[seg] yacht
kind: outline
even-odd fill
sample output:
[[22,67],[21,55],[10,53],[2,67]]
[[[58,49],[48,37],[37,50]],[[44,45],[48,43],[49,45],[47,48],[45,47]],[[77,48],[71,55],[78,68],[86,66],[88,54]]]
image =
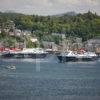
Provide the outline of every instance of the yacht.
[[46,52],[41,48],[25,48],[25,49],[18,51],[10,51],[7,53],[3,53],[2,56],[4,58],[42,58],[46,57],[47,53],[48,52]]
[[72,51],[68,51],[64,53],[62,53],[57,56],[60,62],[70,62],[83,61],[93,61],[97,59],[97,55],[93,52],[89,52],[77,53],[76,51],[76,53]]

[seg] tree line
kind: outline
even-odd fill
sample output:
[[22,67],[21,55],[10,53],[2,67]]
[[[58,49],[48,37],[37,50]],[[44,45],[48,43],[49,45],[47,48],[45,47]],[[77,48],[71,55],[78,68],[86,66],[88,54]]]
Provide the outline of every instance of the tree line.
[[82,38],[83,40],[84,41],[97,36],[100,36],[100,16],[95,13],[93,13],[89,11],[86,13],[82,14],[78,14],[74,16],[70,16],[65,14],[66,15],[60,16],[45,16],[31,15],[27,15],[16,13],[4,13],[0,12],[0,26],[3,27],[6,25],[4,24],[9,24],[9,20],[11,20],[15,23],[15,27],[22,30],[27,30],[31,31],[33,35],[35,34],[41,38],[46,36],[47,35],[51,36],[51,33],[61,33],[59,34],[65,33],[66,35],[66,37],[73,36],[74,38],[74,36]]

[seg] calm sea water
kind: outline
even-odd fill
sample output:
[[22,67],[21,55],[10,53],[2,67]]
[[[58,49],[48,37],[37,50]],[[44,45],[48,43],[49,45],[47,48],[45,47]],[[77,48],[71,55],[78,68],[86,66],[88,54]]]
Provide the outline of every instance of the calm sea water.
[[[84,62],[64,63],[59,63],[56,57],[52,56],[49,57],[44,59],[38,60],[40,59],[34,60],[36,59],[0,59],[0,100],[100,100],[100,61],[90,62]],[[16,69],[10,69],[9,66],[13,66],[12,65],[16,66]]]

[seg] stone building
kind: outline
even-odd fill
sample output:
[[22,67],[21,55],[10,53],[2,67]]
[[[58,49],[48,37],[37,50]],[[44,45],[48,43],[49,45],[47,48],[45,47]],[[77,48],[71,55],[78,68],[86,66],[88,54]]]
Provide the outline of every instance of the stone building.
[[100,37],[96,37],[96,38],[91,39],[85,42],[84,45],[87,50],[90,51],[100,52]]

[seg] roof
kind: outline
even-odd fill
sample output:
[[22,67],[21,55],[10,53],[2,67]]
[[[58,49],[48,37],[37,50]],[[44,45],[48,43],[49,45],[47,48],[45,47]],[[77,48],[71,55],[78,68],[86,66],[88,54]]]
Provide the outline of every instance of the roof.
[[95,44],[100,44],[100,38],[94,38],[87,41],[89,44],[97,43]]

